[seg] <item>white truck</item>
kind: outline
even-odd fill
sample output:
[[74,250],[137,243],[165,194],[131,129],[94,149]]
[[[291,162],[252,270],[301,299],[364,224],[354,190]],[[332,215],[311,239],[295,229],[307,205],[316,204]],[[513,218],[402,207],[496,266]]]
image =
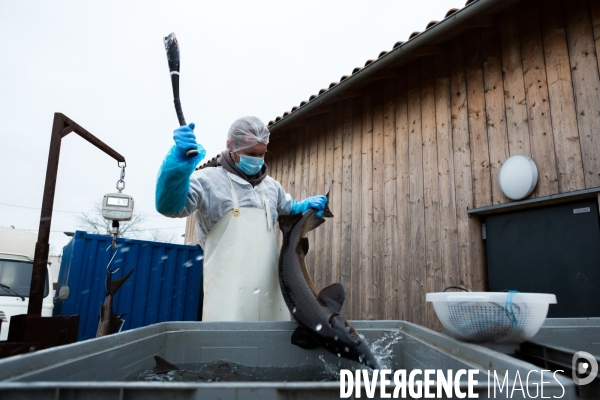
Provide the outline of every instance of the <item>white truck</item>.
[[[0,318],[1,322],[0,335],[0,340],[7,340],[8,332],[11,317],[15,315],[26,314],[28,307],[34,255],[37,238],[37,234],[15,229],[0,228]],[[48,264],[42,307],[42,316],[52,316],[53,306],[53,295],[51,266]]]

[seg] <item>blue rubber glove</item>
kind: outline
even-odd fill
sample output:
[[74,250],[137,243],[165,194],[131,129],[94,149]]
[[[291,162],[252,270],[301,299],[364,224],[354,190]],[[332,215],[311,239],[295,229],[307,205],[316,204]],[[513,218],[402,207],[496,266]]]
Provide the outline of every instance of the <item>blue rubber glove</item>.
[[[155,195],[155,206],[157,211],[162,214],[174,214],[182,210],[186,204],[190,183],[190,175],[194,172],[195,168],[205,156],[206,152],[202,146],[196,143],[195,136],[193,132],[194,124],[190,123],[188,126],[184,126],[175,130],[173,136],[176,143],[170,150],[162,164],[157,179]],[[188,158],[185,154],[187,150],[197,148],[199,152],[197,156]]]
[[186,158],[186,152],[192,149],[197,149],[199,153],[204,150],[202,146],[198,145],[196,141],[196,137],[193,131],[196,125],[193,122],[188,125],[185,125],[178,128],[173,132],[173,138],[179,154],[181,158]]
[[318,210],[316,217],[322,217],[325,207],[327,203],[327,197],[323,195],[318,195],[316,196],[310,197],[300,202],[293,200],[292,208],[290,214],[293,215],[306,212],[310,208]]

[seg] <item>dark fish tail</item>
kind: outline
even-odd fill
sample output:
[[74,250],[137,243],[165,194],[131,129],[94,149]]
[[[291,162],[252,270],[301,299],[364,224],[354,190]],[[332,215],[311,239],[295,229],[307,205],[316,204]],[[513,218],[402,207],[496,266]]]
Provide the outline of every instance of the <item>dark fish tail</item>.
[[123,277],[114,280],[113,281],[110,272],[107,276],[106,282],[106,286],[107,294],[114,295],[118,290],[131,275],[134,271],[133,268],[128,274]]
[[179,369],[178,367],[162,358],[157,355],[154,355],[154,357],[156,364],[154,368],[153,367],[154,372],[158,374],[162,374]]

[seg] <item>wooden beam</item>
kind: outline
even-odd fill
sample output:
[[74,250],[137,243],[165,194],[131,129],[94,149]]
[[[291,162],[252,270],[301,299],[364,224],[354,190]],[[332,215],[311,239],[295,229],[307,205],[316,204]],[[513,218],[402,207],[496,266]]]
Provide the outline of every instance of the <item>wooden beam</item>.
[[399,313],[398,318],[402,320],[409,320],[409,298],[408,294],[411,288],[410,277],[409,252],[412,239],[408,234],[410,230],[410,203],[409,176],[410,172],[409,165],[409,139],[410,125],[408,119],[407,78],[406,73],[400,73],[397,80],[395,128],[396,140],[396,166],[397,198],[396,210],[397,214],[397,226],[399,234],[395,237],[396,243],[396,260],[395,267],[398,271],[397,284],[399,291],[397,300]]
[[289,144],[287,147],[287,153],[289,158],[288,162],[287,181],[287,186],[286,191],[292,195],[292,197],[297,196],[295,191],[296,185],[295,181],[296,177],[296,157],[298,145],[298,133],[299,129],[295,128],[288,142]]
[[558,181],[554,142],[553,130],[550,112],[549,96],[541,32],[541,23],[536,1],[530,0],[521,4],[517,10],[521,48],[521,55],[527,112],[528,129],[530,136],[531,157],[537,165],[539,173],[538,183],[531,197],[539,197],[558,192]]
[[288,182],[288,178],[289,178],[288,174],[289,164],[289,153],[290,149],[288,141],[280,141],[278,148],[278,152],[281,160],[278,166],[280,169],[278,176],[278,180],[286,192],[289,191]]
[[469,225],[471,241],[472,277],[471,291],[487,291],[487,281],[486,276],[487,272],[486,265],[486,261],[485,244],[482,237],[482,227],[480,218],[469,215]]
[[195,223],[194,214],[191,215],[187,217],[186,218],[186,224],[185,231],[184,244],[189,245],[196,245],[196,234]]
[[[421,100],[423,155],[423,163],[422,161],[424,193],[423,197],[425,226],[425,269],[426,275],[425,292],[439,292],[443,290],[443,278],[441,269],[440,234],[440,212],[438,160],[437,147],[436,118],[434,60],[430,58],[420,60]],[[433,309],[432,303],[428,302],[424,304],[426,312],[426,324],[428,328],[441,331],[442,327]]]
[[588,0],[570,0],[564,9],[566,16],[567,39],[575,99],[576,112],[581,148],[585,187],[590,188],[600,186],[600,82],[592,24],[590,16],[590,5]]
[[409,280],[409,306],[408,321],[424,326],[426,322],[425,304],[423,300],[425,296],[426,272],[423,266],[425,259],[425,229],[423,195],[423,152],[421,102],[420,73],[418,65],[410,65],[407,73],[408,83],[408,90],[407,94],[408,100],[409,144],[409,193],[410,197],[409,206],[410,229],[409,234],[410,239],[409,244],[409,263],[410,267]]
[[[352,310],[353,293],[351,293],[352,281],[353,276],[352,272],[352,250],[353,246],[352,227],[352,192],[353,194],[352,181],[353,177],[352,172],[353,127],[352,120],[352,98],[341,103],[339,118],[342,128],[342,143],[341,150],[335,154],[339,156],[341,152],[341,183],[336,187],[341,188],[341,192],[338,197],[340,198],[340,215],[338,216],[339,226],[336,227],[333,235],[338,234],[341,239],[341,246],[339,268],[339,279],[335,277],[334,282],[341,282],[346,289],[346,298],[343,315],[348,315],[348,311]],[[339,238],[334,236],[333,241]]]
[[467,288],[471,287],[472,282],[471,269],[472,263],[470,251],[471,246],[468,215],[465,211],[473,205],[472,184],[472,177],[470,140],[469,135],[467,98],[466,75],[464,60],[464,50],[462,41],[458,37],[450,46],[449,58],[450,74],[451,121],[452,135],[452,141],[454,160],[454,173],[456,208],[457,224],[457,231],[459,271],[458,281],[459,285]]
[[442,281],[442,287],[459,285],[459,252],[457,230],[457,222],[454,178],[455,176],[451,113],[450,73],[446,53],[435,58],[435,95],[436,123],[439,183],[440,209],[440,250]]
[[[328,285],[332,275],[332,270],[336,268],[331,261],[331,246],[337,246],[339,241],[335,240],[331,241],[331,223],[335,223],[335,219],[329,222],[326,226],[315,230],[315,241],[313,247],[316,254],[316,260],[314,280],[315,285],[319,291]],[[316,184],[312,189],[312,196],[316,195],[323,194],[323,189],[326,178],[326,171],[325,167],[327,152],[327,144],[326,139],[334,135],[334,112],[326,115],[322,115],[318,117],[317,157],[316,161],[317,167]],[[326,247],[329,249],[328,254],[326,254]]]
[[309,126],[304,126],[301,130],[303,150],[302,167],[302,183],[300,187],[301,191],[298,200],[306,199],[309,195],[310,175],[311,149],[311,140],[310,135]]
[[[281,177],[281,163],[282,155],[280,150],[281,148],[280,143],[282,142],[279,140],[274,141],[270,141],[269,146],[270,151],[266,152],[269,157],[268,163],[269,173],[270,176],[277,181],[280,181]],[[277,246],[277,248],[280,248],[282,243],[282,234],[280,229],[275,229],[275,235]]]
[[600,68],[600,2],[596,1],[590,1],[591,17],[592,21],[594,38],[596,54],[596,59],[598,63],[598,67]]
[[471,149],[471,164],[473,175],[474,204],[478,207],[492,204],[491,189],[490,163],[486,120],[485,97],[484,89],[482,57],[481,52],[481,37],[478,35],[472,35],[465,38],[465,63],[466,69],[467,99],[469,128]]
[[[318,136],[323,135],[321,121],[319,117],[314,117],[310,119],[307,131],[310,143],[310,149],[308,161],[310,163],[308,193],[304,198],[315,195],[319,187],[318,183]],[[313,249],[309,251],[306,257],[307,270],[312,278],[316,283],[317,278],[315,270],[315,266],[317,259],[317,247],[315,233],[318,230],[311,230],[307,235],[309,242],[309,249],[313,243]]]
[[572,78],[562,7],[559,0],[546,0],[537,4],[541,8],[543,41],[546,71],[548,86],[554,145],[558,169],[558,188],[560,193],[568,192],[585,188],[581,151],[580,136],[578,129]]
[[500,39],[497,25],[485,30],[482,34],[482,50],[484,81],[485,107],[486,122],[490,165],[491,185],[492,203],[496,204],[508,202],[508,198],[502,194],[498,181],[498,175],[501,165],[508,157],[508,140],[505,111],[504,90],[502,75]]
[[528,126],[527,105],[525,91],[523,65],[521,55],[521,46],[519,38],[518,13],[517,9],[511,8],[508,12],[499,16],[499,23],[501,47],[501,57],[506,117],[509,156],[523,154],[531,157],[530,135]]
[[295,129],[294,137],[296,135],[295,158],[295,164],[294,171],[295,175],[294,180],[294,189],[293,194],[295,199],[299,201],[303,199],[301,194],[303,182],[303,177],[306,172],[305,172],[303,163],[304,159],[304,149],[305,145],[304,140],[304,127],[299,127]]
[[362,102],[361,98],[356,97],[351,99],[352,137],[352,197],[351,201],[352,205],[352,237],[351,260],[352,267],[351,286],[351,309],[350,318],[355,319],[360,319],[361,315],[361,278],[362,242],[368,239],[361,236],[362,229],[361,217],[362,209],[361,204],[362,148],[362,120],[361,118]]
[[383,173],[384,161],[383,157],[384,143],[383,137],[384,133],[384,119],[383,82],[379,81],[373,85],[373,174],[372,172],[373,180],[372,193],[373,201],[373,214],[372,257],[373,261],[372,265],[373,285],[372,289],[374,300],[374,315],[375,319],[384,318],[382,309],[385,301],[385,296],[384,283],[382,273],[384,269],[383,260],[383,236],[385,220],[384,207]]
[[362,207],[361,220],[361,235],[362,239],[361,246],[361,256],[362,258],[360,271],[361,273],[361,312],[360,319],[374,319],[374,295],[372,292],[372,245],[373,223],[373,195],[372,191],[373,171],[372,153],[373,149],[373,131],[372,100],[372,91],[368,87],[362,97],[362,142],[361,171],[361,203]]
[[[343,218],[339,213],[336,205],[342,195],[341,190],[337,187],[332,186],[330,198],[331,202],[329,206],[335,217],[328,224],[325,230],[330,241],[331,245],[324,244],[327,246],[325,253],[327,259],[328,265],[331,265],[330,272],[326,277],[327,285],[334,283],[340,282],[340,267],[339,260],[342,244],[336,234],[335,225],[343,222]],[[336,165],[335,142],[336,137],[338,136],[341,129],[338,125],[340,124],[339,117],[341,110],[341,102],[340,105],[336,107],[336,111],[328,116],[327,120],[328,132],[326,139],[326,159],[324,180],[322,183],[322,188],[320,193],[325,194],[329,184],[336,179],[336,172],[341,166]]]
[[396,209],[397,186],[396,175],[396,157],[395,150],[396,146],[395,123],[395,81],[384,82],[383,93],[383,211],[384,218],[383,223],[383,283],[383,319],[399,319],[399,314],[397,297],[399,292],[398,283],[398,270],[396,266],[397,255],[396,236],[398,235]]

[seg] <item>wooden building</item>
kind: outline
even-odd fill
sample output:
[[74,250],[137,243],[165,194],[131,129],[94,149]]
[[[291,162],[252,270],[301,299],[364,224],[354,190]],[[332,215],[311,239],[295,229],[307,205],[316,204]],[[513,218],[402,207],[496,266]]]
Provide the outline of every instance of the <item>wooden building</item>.
[[[425,300],[425,295],[455,284],[477,291],[489,289],[487,251],[481,227],[488,216],[592,198],[597,221],[600,184],[600,83],[598,51],[600,47],[600,1],[590,0],[470,0],[462,10],[450,10],[443,21],[432,21],[422,33],[414,32],[410,38],[349,74],[269,123],[271,138],[267,160],[270,172],[296,200],[324,192],[329,180],[333,180],[331,209],[335,217],[309,235],[310,249],[306,263],[318,289],[339,281],[346,287],[347,297],[342,313],[349,319],[402,319],[437,329],[442,329],[432,307]],[[504,160],[516,154],[525,154],[535,161],[539,175],[536,188],[526,200],[512,201],[505,197],[498,184],[498,172]]]

